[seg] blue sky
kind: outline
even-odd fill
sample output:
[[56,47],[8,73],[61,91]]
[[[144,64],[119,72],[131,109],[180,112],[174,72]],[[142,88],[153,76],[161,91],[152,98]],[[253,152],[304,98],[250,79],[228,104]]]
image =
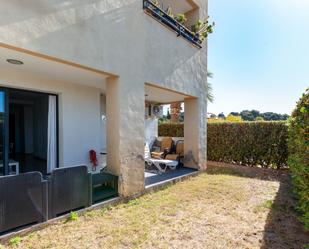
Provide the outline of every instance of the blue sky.
[[209,38],[208,46],[208,68],[214,74],[214,78],[210,80],[214,89],[215,102],[208,105],[208,111],[216,114],[222,112],[227,114],[232,111],[241,111],[245,109],[254,109],[264,112],[269,111],[290,114],[300,96],[309,85],[309,0],[209,0],[209,15],[211,21],[215,21],[216,25],[214,32]]

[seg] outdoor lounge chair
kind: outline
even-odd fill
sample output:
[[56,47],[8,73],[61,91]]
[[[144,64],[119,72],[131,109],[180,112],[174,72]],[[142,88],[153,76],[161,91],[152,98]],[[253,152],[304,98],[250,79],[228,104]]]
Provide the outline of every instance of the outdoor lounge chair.
[[[165,137],[167,138],[163,138],[159,147],[156,148],[160,151],[152,151],[151,153],[151,157],[157,159],[164,159],[167,154],[170,153],[173,145],[173,141],[171,137]],[[153,148],[156,147],[155,145]]]
[[146,163],[150,166],[154,165],[161,173],[166,171],[167,168],[169,168],[173,170],[175,170],[179,163],[179,161],[175,160],[171,160],[161,159],[151,158],[151,154],[150,152],[148,143],[146,143],[145,148],[145,163]]
[[168,153],[165,157],[166,160],[176,160],[180,162],[180,161],[184,156],[184,141],[182,140],[178,140],[176,144],[175,151],[175,153],[169,154]]

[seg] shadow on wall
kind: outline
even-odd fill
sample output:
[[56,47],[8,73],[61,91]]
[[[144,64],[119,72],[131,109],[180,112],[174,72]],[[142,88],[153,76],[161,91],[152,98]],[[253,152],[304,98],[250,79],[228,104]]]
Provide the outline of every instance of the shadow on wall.
[[[96,16],[104,14],[120,7],[117,6],[130,4],[135,1],[133,0],[104,1],[87,1],[87,5],[84,1],[75,1],[75,5],[70,1],[62,1],[60,4],[58,0],[50,1],[47,3],[39,3],[36,1],[27,1],[27,7],[25,7],[18,1],[14,0],[10,2],[8,7],[15,15],[11,15],[7,18],[2,18],[0,30],[2,35],[0,36],[1,40],[5,40],[8,41],[16,36],[24,42],[28,42],[48,34],[49,33],[64,29],[66,27],[77,24],[80,22],[85,21]],[[4,12],[0,12],[3,17],[7,17],[7,8],[3,8]],[[6,23],[2,22],[6,19]],[[33,16],[35,12],[37,15]],[[28,9],[32,11],[27,11]]]
[[243,177],[254,178],[267,181],[280,181],[280,186],[275,198],[273,201],[267,201],[267,207],[269,211],[263,233],[263,239],[261,248],[264,249],[290,248],[305,249],[309,241],[309,233],[306,233],[303,229],[303,225],[298,220],[296,210],[295,212],[296,201],[293,195],[292,185],[290,176],[286,172],[278,170],[254,168],[242,166],[225,166],[221,167],[209,166],[207,170],[209,174],[220,174],[233,175]]
[[[33,17],[33,10],[38,12],[41,16],[54,13],[61,10],[65,10],[74,8],[78,6],[89,5],[89,2],[94,2],[96,1],[72,0],[66,0],[68,1],[62,0],[45,1],[29,0],[25,1],[15,0],[5,1],[1,2],[2,7],[0,11],[0,16],[5,16],[8,10],[11,6],[18,5],[23,11],[15,11],[11,9],[10,10],[11,15],[4,19],[1,19],[0,26],[24,21]],[[32,6],[32,8],[28,7]]]
[[[65,1],[53,0],[39,4],[32,0],[27,4],[27,8],[23,8],[16,0],[12,0],[7,7],[15,14],[10,15],[0,10],[0,41],[17,46],[23,46],[27,44],[36,50],[58,57],[80,63],[113,72],[126,72],[136,76],[136,65],[151,65],[152,70],[147,71],[149,81],[157,82],[166,82],[170,84],[174,82],[185,91],[187,82],[194,82],[201,79],[202,75],[190,74],[190,72],[203,68],[206,61],[200,58],[199,49],[194,48],[186,41],[178,41],[176,47],[173,41],[177,38],[174,32],[167,30],[164,26],[143,13],[142,1],[132,0],[101,0],[83,1],[79,0],[73,1]],[[168,58],[169,63],[152,63],[156,61],[163,61],[166,52],[173,55]],[[138,70],[139,74],[144,74],[143,70]],[[124,60],[128,63],[118,63]],[[171,38],[172,42],[165,42]],[[135,70],[128,70],[128,66]],[[4,2],[1,6],[7,6]]]

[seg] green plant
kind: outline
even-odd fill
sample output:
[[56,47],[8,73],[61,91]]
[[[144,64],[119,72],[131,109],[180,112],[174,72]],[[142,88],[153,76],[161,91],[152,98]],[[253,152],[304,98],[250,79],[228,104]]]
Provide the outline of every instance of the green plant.
[[[287,143],[288,131],[286,122],[229,122],[223,121],[218,123],[217,120],[207,124],[207,143],[208,147],[207,152],[208,160],[249,166],[253,166],[277,168],[285,167],[287,164]],[[183,124],[164,123],[159,125],[158,131],[160,136],[184,137],[184,128]]]
[[71,212],[68,218],[67,217],[67,221],[77,221],[78,219],[78,213],[76,212]]
[[297,209],[301,212],[301,220],[304,224],[306,230],[309,230],[309,90],[308,88],[297,104],[296,108],[293,112],[291,117],[289,121],[289,140],[288,144],[289,154],[288,164],[290,168],[294,185],[298,198],[298,205]]
[[106,212],[111,210],[114,208],[111,206],[108,206],[101,208],[100,212],[101,210],[101,215],[105,214]]
[[171,123],[161,123],[158,128],[158,132],[159,136],[166,136],[179,137],[183,137],[184,135],[184,128],[183,124]]
[[141,202],[137,199],[132,199],[134,200],[130,200],[127,204],[129,206],[133,206],[141,204],[139,203]]
[[264,118],[260,116],[256,117],[255,121],[264,121]]
[[241,117],[242,116],[235,116],[230,114],[230,115],[227,116],[226,119],[227,122],[242,122],[243,121]]
[[172,11],[172,8],[170,6],[166,9],[166,12],[170,17],[174,18],[174,15]]
[[257,166],[265,168],[279,168],[287,166],[287,142],[288,130],[285,122],[222,122],[220,123],[209,123],[207,130],[207,152],[208,160],[242,165],[245,166]]
[[160,4],[158,0],[151,0],[152,2],[155,6],[160,7]]
[[20,244],[21,240],[21,237],[17,236],[12,238],[9,240],[9,245],[11,246],[15,246],[19,244]]
[[184,24],[186,23],[187,19],[185,14],[180,13],[175,16],[175,20],[183,25]]
[[281,114],[277,113],[269,112],[262,113],[256,110],[250,110],[252,111],[246,110],[244,110],[239,113],[236,115],[240,115],[244,121],[263,121],[261,120],[270,121],[284,121],[288,120],[289,116],[290,115],[285,114]]
[[215,23],[209,24],[209,22],[208,20],[202,21],[203,20],[198,20],[195,24],[191,26],[191,31],[194,33],[199,36],[199,37],[202,41],[208,37],[208,33],[209,34],[213,33],[213,29],[215,25]]
[[274,204],[273,200],[268,200],[264,202],[264,204],[263,202],[261,206],[264,208],[269,209],[271,209],[272,208]]

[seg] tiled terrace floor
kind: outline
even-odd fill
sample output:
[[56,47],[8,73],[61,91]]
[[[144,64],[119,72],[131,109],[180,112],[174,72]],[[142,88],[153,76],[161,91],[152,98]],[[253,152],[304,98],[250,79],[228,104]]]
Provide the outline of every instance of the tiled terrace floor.
[[182,176],[190,174],[196,171],[197,170],[189,168],[183,167],[182,167],[175,170],[171,170],[164,173],[161,173],[145,172],[145,183],[146,187],[147,187],[162,183],[166,181],[169,181]]

